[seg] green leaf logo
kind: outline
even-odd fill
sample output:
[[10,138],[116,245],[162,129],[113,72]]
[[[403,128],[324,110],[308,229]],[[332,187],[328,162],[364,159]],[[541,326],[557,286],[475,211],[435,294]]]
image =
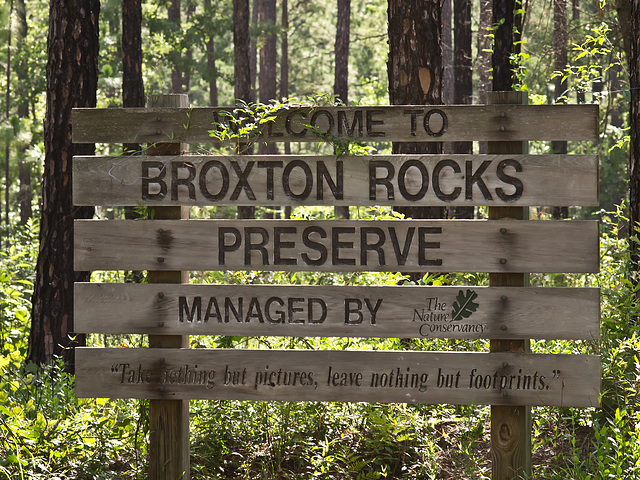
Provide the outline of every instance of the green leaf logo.
[[453,304],[452,321],[459,321],[468,318],[476,311],[480,304],[474,302],[478,295],[474,290],[467,289],[465,294],[464,290],[459,290],[456,300]]

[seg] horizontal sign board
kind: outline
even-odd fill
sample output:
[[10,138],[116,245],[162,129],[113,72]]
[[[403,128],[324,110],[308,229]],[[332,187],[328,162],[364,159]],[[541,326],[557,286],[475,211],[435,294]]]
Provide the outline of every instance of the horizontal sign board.
[[[269,124],[257,141],[316,142],[320,139],[314,130],[318,130],[340,139],[352,139],[369,142],[492,141],[559,140],[598,140],[598,105],[510,105],[416,106],[404,105],[400,106],[350,107],[290,107],[279,112],[275,121]],[[212,142],[210,132],[227,121],[221,111],[233,111],[233,108],[112,108],[108,109],[74,109],[72,113],[73,143]]]
[[518,405],[595,407],[599,405],[600,387],[600,357],[592,355],[539,355],[533,354],[382,351],[350,351],[198,349],[122,349],[76,348],[76,397],[91,397],[162,399],[185,399],[380,402]]
[[74,331],[78,333],[258,336],[319,336],[414,338],[465,338],[470,339],[493,338],[578,339],[592,340],[600,337],[599,288],[534,288],[388,286],[339,286],[203,285],[76,283],[74,298]]
[[207,156],[189,155],[166,157],[135,156],[123,157],[73,157],[74,205],[126,206],[131,205],[378,205],[520,206],[547,205],[598,206],[598,160],[596,155],[406,155],[352,157],[286,156]]
[[252,270],[307,271],[493,272],[573,273],[597,272],[599,268],[598,221],[582,221],[388,220],[384,221],[229,220],[78,220],[74,223],[75,255],[75,270]]

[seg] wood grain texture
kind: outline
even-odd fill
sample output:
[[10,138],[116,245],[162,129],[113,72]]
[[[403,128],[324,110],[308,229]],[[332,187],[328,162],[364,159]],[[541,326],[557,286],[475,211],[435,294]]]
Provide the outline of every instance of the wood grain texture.
[[490,205],[527,206],[550,205],[595,206],[599,205],[598,190],[598,158],[594,155],[384,155],[357,157],[299,156],[206,156],[177,154],[172,156],[74,157],[74,204],[110,206],[219,205],[414,205],[483,206]]
[[[530,478],[532,465],[531,456],[531,409],[525,402],[519,405],[505,406],[491,404],[491,441],[492,463],[492,480],[509,480],[513,478]],[[519,340],[505,337],[501,339],[491,339],[490,344],[490,352],[514,352],[521,353],[530,351],[530,341],[527,336]],[[495,273],[490,273],[490,286],[515,288],[529,285],[529,273]],[[507,218],[522,221],[528,219],[528,209],[521,207],[498,207],[489,207],[489,219],[496,220]],[[494,104],[526,104],[528,100],[526,92],[507,91],[503,92],[489,92],[488,102]],[[494,154],[515,154],[528,152],[527,142],[505,141],[504,142],[488,142],[488,152]],[[597,254],[592,258],[598,258]]]
[[[163,334],[253,336],[323,336],[399,338],[483,338],[598,339],[600,335],[599,318],[599,288],[511,288],[398,286],[376,287],[338,286],[197,285],[80,283],[75,285],[75,298],[76,331],[84,333],[135,334],[146,333]],[[469,302],[468,317],[464,318],[456,306],[458,296]]]
[[78,351],[79,359],[76,377],[76,396],[81,397],[146,398],[169,399],[173,398],[307,401],[356,401],[379,402],[573,406],[598,406],[600,391],[600,370],[599,355],[534,355],[530,354],[382,351],[343,351],[212,349],[117,349],[83,348]]
[[126,221],[83,220],[75,222],[75,269],[80,270],[205,270],[370,271],[533,272],[598,272],[598,223],[594,221],[564,221],[402,220],[380,221],[183,220]]
[[[184,399],[150,399],[149,404],[149,477],[159,480],[190,479],[189,401]],[[189,348],[189,335],[154,335],[150,334],[148,338],[150,349],[179,348]],[[180,271],[154,271],[150,269],[147,276],[149,284],[160,283],[188,283],[188,272]],[[187,107],[189,103],[187,95],[178,94],[174,95],[153,95],[148,98],[149,105],[180,108]],[[190,211],[183,207],[171,205],[156,208],[154,214],[157,219],[187,219]],[[147,151],[148,155],[174,155],[186,150],[188,145],[180,143],[165,143],[150,146]]]
[[[290,108],[282,111],[263,135],[254,139],[261,142],[317,142],[319,137],[305,126],[310,124],[341,139],[353,138],[362,141],[378,142],[509,141],[536,140],[598,140],[598,105],[488,105],[440,106],[434,107],[405,105],[403,106]],[[72,118],[74,143],[212,142],[210,132],[223,117],[217,113],[231,108],[223,108],[75,109]]]

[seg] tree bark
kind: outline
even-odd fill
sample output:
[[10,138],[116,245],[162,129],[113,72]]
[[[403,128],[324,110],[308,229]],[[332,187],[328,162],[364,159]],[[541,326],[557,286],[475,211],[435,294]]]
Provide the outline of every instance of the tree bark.
[[[348,74],[350,38],[350,26],[351,4],[351,0],[338,0],[337,5],[336,37],[335,46],[334,94],[337,100],[348,106],[349,99],[348,94],[349,86],[349,76]],[[338,218],[348,219],[350,215],[349,212],[349,206],[334,206],[334,215]]]
[[[145,106],[145,102],[144,85],[142,73],[142,11],[141,0],[123,0],[122,5],[122,51],[123,73],[122,96],[123,107],[141,107]],[[134,145],[126,146],[124,148],[138,150],[138,144]]]
[[[234,46],[234,71],[235,79],[234,92],[236,100],[242,100],[248,103],[252,102],[252,86],[249,53],[251,44],[249,25],[249,0],[233,0]],[[238,206],[237,212],[238,218],[254,218],[254,207],[250,206]],[[250,148],[245,144],[239,143],[238,147],[239,153],[246,154],[250,153]]]
[[348,104],[348,92],[349,88],[348,79],[348,72],[350,37],[350,24],[351,4],[351,0],[338,0],[337,5],[338,10],[337,14],[335,51],[334,93],[340,101],[346,105]]
[[[388,8],[389,54],[387,66],[389,81],[390,104],[395,105],[442,105],[442,84],[443,74],[441,40],[441,12],[439,0],[422,1],[414,0],[390,0]],[[392,153],[442,153],[442,144],[437,142],[411,143],[403,143],[393,142]],[[410,218],[446,218],[446,209],[442,207],[401,207],[396,209]]]
[[[218,106],[217,70],[216,65],[215,48],[214,37],[211,33],[207,38],[206,47],[207,69],[208,69],[207,76],[209,87],[209,100],[210,106]],[[204,0],[204,7],[206,18],[212,18],[213,14],[211,6],[211,0]]]
[[[10,115],[11,91],[11,80],[12,64],[11,66],[12,40],[13,34],[12,25],[14,0],[10,0],[9,9],[8,36],[7,47],[6,74],[5,111],[6,118],[9,119]],[[9,216],[9,212],[10,174],[10,141],[8,138],[5,142],[5,228],[5,234],[8,240],[8,236],[10,223]],[[7,250],[9,245],[7,239]]]
[[[492,0],[480,0],[480,14],[477,37],[476,71],[478,72],[477,97],[480,104],[487,104],[487,92],[492,90],[492,84],[490,76],[491,62],[491,41],[488,29],[491,25],[492,17]],[[487,154],[487,142],[479,142],[479,153],[483,154]]]
[[[472,42],[471,19],[471,0],[454,0],[453,6],[454,20],[454,83],[454,89],[453,104],[471,104],[473,95],[472,68]],[[473,142],[453,142],[453,154],[473,154]],[[454,217],[460,219],[474,219],[474,207],[455,207],[454,212]]]
[[514,9],[516,5],[516,0],[493,0],[493,24],[498,26],[494,32],[494,47],[492,56],[493,78],[492,87],[493,91],[504,91],[511,90],[513,85],[513,75],[510,57],[518,50],[514,44]]
[[[277,52],[276,43],[277,39],[274,32],[276,23],[276,4],[275,0],[259,0],[259,17],[260,23],[265,30],[263,46],[260,51],[259,99],[261,103],[266,104],[277,98]],[[277,154],[276,144],[272,142],[270,143],[261,143],[259,147],[259,154]]]
[[48,46],[46,112],[44,130],[45,156],[43,182],[43,198],[40,231],[40,248],[37,263],[33,299],[32,319],[27,360],[42,364],[59,356],[64,359],[69,370],[73,371],[73,346],[86,343],[84,336],[73,334],[73,281],[88,281],[89,272],[73,272],[73,218],[92,218],[94,209],[89,207],[75,208],[72,203],[72,157],[77,154],[90,155],[94,153],[94,145],[74,145],[71,140],[71,109],[75,107],[95,107],[98,72],[99,29],[98,20],[100,4],[98,0],[68,0],[64,2],[50,0]]
[[[122,5],[122,55],[123,69],[122,100],[124,108],[145,106],[144,83],[142,73],[142,9],[141,0],[123,0]],[[143,272],[139,271],[124,272],[126,281],[137,283],[141,283],[144,277]],[[133,207],[125,207],[124,212],[127,219],[139,218],[139,212]],[[132,152],[136,153],[140,151],[140,144],[123,144],[124,153]]]
[[[20,189],[18,201],[20,206],[20,224],[25,226],[32,216],[32,208],[31,167],[29,163],[24,161],[24,157],[27,147],[25,146],[21,148],[21,154],[19,160],[19,174]],[[17,70],[19,103],[17,108],[18,118],[27,118],[29,114],[29,106],[27,90],[29,81],[28,72],[28,67],[23,59],[25,57],[21,55]],[[17,52],[21,52],[23,43],[27,35],[28,29],[25,0],[16,0],[15,7],[18,22],[16,30],[16,48]]]
[[[568,92],[568,80],[565,76],[565,70],[567,66],[568,48],[567,42],[568,38],[567,29],[567,0],[553,0],[554,14],[554,29],[553,38],[554,60],[554,68],[556,75],[554,79],[554,103],[559,104],[566,104]],[[568,150],[568,145],[566,141],[551,141],[551,151],[555,154],[566,154]],[[554,219],[566,219],[568,216],[568,207],[564,206],[554,206],[552,210],[552,215]]]
[[[281,26],[282,30],[281,51],[281,82],[280,80],[281,97],[286,100],[289,96],[289,57],[288,34],[289,25],[288,4],[288,0],[282,0],[282,9]],[[284,207],[284,215],[286,219],[291,219],[292,207],[288,205]],[[290,142],[284,142],[284,154],[291,154]]]
[[[172,91],[174,93],[183,93],[183,72],[180,66],[181,62],[181,49],[174,46],[174,50],[170,54],[172,73],[171,71]],[[172,26],[172,30],[174,34],[179,34],[181,29],[181,0],[172,0],[168,7],[168,19]]]
[[[257,55],[258,55],[257,44],[257,39],[255,36],[250,39],[249,54],[249,60],[250,78],[249,78],[251,89],[250,97],[254,100],[258,97],[256,90],[256,82],[258,74]],[[252,4],[250,25],[257,27],[259,19],[259,0],[253,0]],[[248,16],[249,10],[248,9],[247,14]]]
[[[630,139],[629,182],[629,221],[630,225],[629,232],[632,267],[633,273],[638,271],[639,261],[638,244],[634,239],[639,235],[640,209],[640,126],[639,122],[640,114],[640,0],[632,0],[628,2],[620,0],[618,4],[618,13],[621,25],[628,27],[625,45],[628,60],[630,92],[631,96],[629,117]],[[636,278],[633,274],[630,278]]]
[[[190,92],[191,75],[193,66],[193,49],[191,43],[187,43],[187,45],[182,63],[182,69],[183,75],[182,82],[183,92]],[[193,0],[189,0],[187,4],[186,15],[187,23],[196,12],[196,4]]]
[[442,0],[442,36],[441,40],[443,63],[443,104],[455,104],[454,98],[455,92],[454,39],[453,41],[454,32],[452,27],[453,15],[453,11],[452,0]]

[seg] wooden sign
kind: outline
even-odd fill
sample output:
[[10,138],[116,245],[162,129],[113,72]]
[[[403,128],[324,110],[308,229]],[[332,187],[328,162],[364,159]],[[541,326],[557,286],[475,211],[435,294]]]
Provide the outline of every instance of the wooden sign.
[[[598,140],[598,105],[518,105],[402,106],[285,108],[279,112],[275,121],[268,124],[263,133],[256,141],[316,142],[320,139],[309,126],[337,138],[371,142],[413,142],[559,140]],[[220,111],[230,111],[234,108],[111,108],[107,109],[74,109],[72,113],[73,143],[212,142],[210,132],[227,121]]]
[[97,270],[240,270],[335,271],[468,272],[523,272],[562,273],[597,272],[599,268],[598,221],[544,221],[420,220],[358,221],[252,220],[181,220],[127,221],[77,220],[75,224],[75,267],[76,271]]
[[183,155],[167,157],[73,157],[74,205],[128,206],[133,205],[364,205],[447,205],[451,206],[498,205],[516,206],[557,205],[598,206],[598,157],[593,155],[407,155],[350,157],[286,156],[206,156]]
[[591,355],[567,355],[386,351],[250,350],[242,349],[122,349],[76,348],[76,396],[84,397],[167,399],[188,399],[375,402],[523,405],[594,407],[599,405],[600,387],[600,357]]
[[569,339],[595,340],[600,337],[599,288],[520,288],[391,286],[366,287],[356,286],[187,285],[76,283],[74,298],[74,331],[78,333],[258,336],[320,336],[407,338],[462,338],[471,339],[502,338]]

